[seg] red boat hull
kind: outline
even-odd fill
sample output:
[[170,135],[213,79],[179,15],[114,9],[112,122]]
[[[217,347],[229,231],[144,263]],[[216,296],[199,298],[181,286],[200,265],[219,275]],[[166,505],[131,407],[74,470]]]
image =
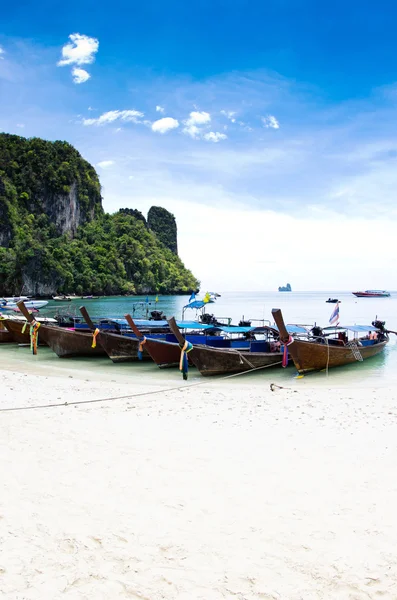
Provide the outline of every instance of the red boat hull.
[[148,353],[155,363],[161,368],[175,367],[179,365],[181,350],[178,344],[161,340],[149,338],[146,338],[146,341],[143,347]]

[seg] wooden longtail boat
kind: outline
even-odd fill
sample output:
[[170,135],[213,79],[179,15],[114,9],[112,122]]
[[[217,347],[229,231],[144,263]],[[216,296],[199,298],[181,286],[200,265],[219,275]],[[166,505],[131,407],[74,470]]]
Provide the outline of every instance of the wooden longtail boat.
[[142,350],[143,348],[143,358],[146,352],[160,368],[173,367],[177,366],[179,363],[181,352],[179,344],[170,342],[163,340],[154,338],[146,337],[138,328],[130,315],[126,313],[125,317],[133,332],[134,332],[138,339],[143,341]]
[[[313,339],[303,340],[290,337],[285,325],[282,314],[280,309],[273,309],[272,314],[279,331],[281,341],[288,344],[288,350],[299,373],[303,374],[312,371],[316,371],[358,362],[376,355],[384,349],[389,340],[388,331],[384,329],[382,322],[375,321],[372,326],[355,326],[344,328],[328,328],[338,333],[338,337],[334,339],[330,338],[319,328],[313,332]],[[377,334],[377,339],[371,339],[367,336],[350,341],[347,340],[347,330],[355,332],[372,332]]]
[[[5,327],[13,338],[13,341],[19,344],[30,344],[30,326],[26,325],[26,321],[19,319],[18,320],[10,318],[3,321]],[[47,345],[43,339],[39,339],[39,345]],[[25,330],[23,330],[25,326]]]
[[[138,359],[139,339],[125,335],[100,330],[97,334],[96,338],[111,360],[116,363],[121,362],[137,361]],[[96,329],[95,325],[88,314],[86,309],[83,305],[79,310],[93,333]],[[143,358],[146,359],[150,359],[150,356],[144,351]]]
[[[193,345],[192,349],[188,352],[188,357],[200,372],[203,376],[239,373],[267,367],[282,365],[283,352],[257,351],[259,352],[226,348],[215,348],[210,346],[200,345]],[[168,320],[172,333],[176,336],[181,348],[185,345],[185,340],[178,327],[174,318]],[[261,347],[270,347],[269,342],[257,342],[259,348],[259,344],[264,345]],[[256,342],[251,342],[252,349]]]
[[[106,356],[105,350],[98,344],[94,349],[92,345],[93,338],[91,333],[82,333],[62,327],[41,324],[38,333],[38,339],[46,342],[51,349],[61,358],[75,357],[80,356]],[[22,300],[17,303],[19,308],[29,323],[34,323],[34,317],[28,312]]]

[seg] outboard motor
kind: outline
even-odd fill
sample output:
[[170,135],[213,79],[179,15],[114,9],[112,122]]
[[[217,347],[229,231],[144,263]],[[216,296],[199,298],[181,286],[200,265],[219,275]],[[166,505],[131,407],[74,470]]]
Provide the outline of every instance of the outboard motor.
[[211,325],[216,325],[217,323],[217,321],[214,315],[212,314],[205,313],[201,315],[200,318],[201,323]]
[[375,320],[372,322],[372,326],[378,329],[383,332],[385,332],[386,331],[385,326],[385,321]]
[[150,315],[151,315],[150,321],[151,320],[158,321],[165,320],[166,318],[163,312],[164,311],[151,311]]
[[322,328],[318,326],[314,326],[311,330],[313,337],[319,338],[323,337],[323,332]]

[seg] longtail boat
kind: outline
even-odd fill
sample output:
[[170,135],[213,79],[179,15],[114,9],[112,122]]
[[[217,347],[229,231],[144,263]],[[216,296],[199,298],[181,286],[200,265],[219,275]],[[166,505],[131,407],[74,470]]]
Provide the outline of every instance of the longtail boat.
[[[245,334],[255,328],[248,326],[245,327],[226,325],[216,321],[215,325],[212,319],[210,323],[197,322],[191,321],[183,321],[176,322],[177,326],[180,330],[185,330],[184,339],[194,345],[200,345],[221,348],[249,349],[250,341],[245,337],[231,338],[226,338],[223,334]],[[139,324],[134,322],[130,315],[124,315],[136,336],[140,338],[142,349],[148,353],[156,364],[161,368],[177,367],[180,363],[181,353],[181,348],[175,335],[167,329],[161,337],[148,336],[139,328]],[[194,365],[187,354],[189,364]]]
[[[80,356],[106,356],[105,350],[98,344],[94,348],[92,347],[93,337],[90,333],[83,333],[53,325],[40,324],[38,331],[38,339],[46,342],[51,349],[61,358],[75,357]],[[23,301],[17,303],[19,308],[29,323],[36,325],[37,323],[32,314],[28,312]]]
[[[275,346],[267,339],[258,341],[256,340],[250,340],[249,349],[225,348],[219,348],[203,345],[193,345],[186,341],[172,316],[168,321],[171,330],[177,339],[182,353],[185,353],[203,376],[239,373],[274,366],[282,365],[283,356],[283,352],[274,350]],[[266,334],[278,335],[276,331],[269,327],[264,327],[259,329]],[[258,328],[245,328],[253,331]],[[180,361],[182,366],[183,360]]]
[[[30,344],[30,326],[26,319],[21,315],[6,317],[2,322],[7,330],[11,335],[13,339],[13,341],[19,344]],[[50,324],[52,323],[56,324],[56,320],[51,318],[45,317],[40,317],[35,320],[41,324]],[[38,340],[39,345],[47,345],[43,338]]]
[[[114,362],[138,361],[139,342],[138,338],[97,329],[84,306],[80,307],[80,312],[101,346],[109,357]],[[150,359],[150,357],[145,351],[144,356],[141,358]]]
[[128,313],[125,317],[131,329],[135,334],[142,349],[142,359],[145,355],[149,355],[152,359],[160,368],[177,366],[179,363],[181,352],[179,344],[170,342],[163,339],[158,339],[145,336],[142,331],[140,331],[132,318]]
[[[304,340],[292,337],[288,332],[280,309],[272,309],[272,315],[280,333],[280,339],[283,343],[288,345],[288,350],[299,373],[303,374],[312,371],[316,371],[362,361],[378,354],[384,349],[389,340],[388,332],[381,321],[374,321],[371,326],[358,325],[343,327],[329,327],[322,329],[318,326],[311,329],[312,336]],[[348,336],[350,331],[355,337],[349,341]]]

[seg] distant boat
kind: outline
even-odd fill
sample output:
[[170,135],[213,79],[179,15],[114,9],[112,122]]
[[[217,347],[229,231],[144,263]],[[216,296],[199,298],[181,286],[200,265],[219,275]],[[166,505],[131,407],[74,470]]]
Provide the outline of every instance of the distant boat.
[[[48,301],[28,300],[26,301],[25,302],[25,306],[30,309],[30,308],[34,308],[38,309],[42,308],[48,304]],[[17,302],[8,302],[4,299],[0,299],[0,309],[3,310],[14,310],[18,308],[17,306]]]
[[336,303],[341,302],[338,299],[334,298],[329,298],[329,299],[325,301],[328,303]]
[[55,301],[71,301],[71,298],[63,295],[64,296],[54,296],[51,298]]
[[15,303],[21,300],[26,301],[24,300],[29,300],[29,297],[25,296],[16,296],[12,297],[7,297],[1,298],[1,300],[5,300],[8,302],[15,302]]
[[352,292],[356,297],[367,297],[371,298],[386,297],[390,297],[390,292],[383,290],[368,290],[364,291]]
[[279,292],[291,292],[292,290],[290,283],[287,283],[286,286],[280,286],[278,289]]

